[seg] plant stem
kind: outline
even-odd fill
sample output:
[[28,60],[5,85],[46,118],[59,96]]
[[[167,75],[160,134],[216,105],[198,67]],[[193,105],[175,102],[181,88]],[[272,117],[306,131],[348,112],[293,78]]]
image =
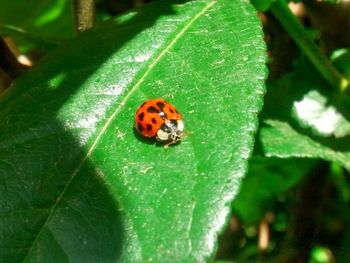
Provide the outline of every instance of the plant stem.
[[0,39],[0,66],[3,70],[9,77],[11,80],[15,80],[21,74],[21,70],[22,70],[21,66],[5,42],[1,37]]
[[329,163],[325,161],[319,161],[311,171],[304,178],[299,185],[297,190],[292,197],[292,204],[290,212],[292,216],[292,219],[290,223],[290,228],[282,245],[281,252],[277,256],[273,262],[310,262],[310,253],[315,243],[318,238],[318,234],[320,230],[321,219],[325,214],[325,210],[326,202],[329,197],[331,188],[331,182],[328,177],[329,173]]
[[314,41],[310,37],[302,25],[297,18],[293,15],[288,6],[285,0],[277,0],[271,4],[271,10],[273,14],[279,21],[285,29],[290,36],[295,42],[306,56],[328,83],[339,91],[344,92],[349,89],[349,81],[343,76],[339,72],[331,63],[327,58],[320,50]]
[[80,32],[84,31],[93,27],[94,17],[94,1],[92,0],[74,0],[75,13],[76,23],[76,32]]

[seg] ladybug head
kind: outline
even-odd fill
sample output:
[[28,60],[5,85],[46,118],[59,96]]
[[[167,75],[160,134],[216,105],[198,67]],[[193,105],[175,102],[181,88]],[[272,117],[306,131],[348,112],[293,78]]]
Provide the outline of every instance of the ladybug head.
[[157,140],[161,142],[168,142],[169,144],[173,144],[178,142],[182,139],[183,135],[184,128],[184,124],[182,120],[167,120],[162,125],[158,131],[156,137]]

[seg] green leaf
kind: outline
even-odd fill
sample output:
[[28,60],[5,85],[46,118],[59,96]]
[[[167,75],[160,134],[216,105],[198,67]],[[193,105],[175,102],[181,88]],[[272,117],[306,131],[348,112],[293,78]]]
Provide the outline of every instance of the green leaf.
[[341,0],[323,0],[321,1],[325,3],[334,4],[335,5],[336,4],[340,4],[341,2]]
[[330,263],[334,262],[334,259],[332,254],[330,250],[326,247],[324,247],[316,246],[312,248],[310,255],[310,263]]
[[271,4],[275,1],[273,0],[251,0],[251,2],[258,11],[263,12],[267,11],[270,8]]
[[253,156],[249,161],[249,170],[241,186],[241,190],[233,203],[233,213],[246,225],[255,223],[262,219],[268,211],[274,207],[278,195],[286,191],[295,185],[314,166],[314,164],[308,160],[298,159],[287,159],[283,160],[276,158],[266,158],[258,156]]
[[344,48],[342,49],[338,49],[334,51],[331,55],[331,58],[334,63],[334,64],[339,70],[342,74],[348,78],[350,78],[350,49],[348,48]]
[[[0,122],[0,197],[1,261],[45,261],[52,259],[62,262],[75,261],[106,262],[115,261],[128,262],[163,261],[204,261],[213,255],[217,236],[227,218],[231,202],[238,190],[240,181],[246,170],[246,162],[251,153],[264,91],[265,64],[265,48],[261,26],[253,7],[245,1],[211,1],[207,0],[175,4],[171,1],[160,1],[135,10],[94,30],[82,33],[77,39],[48,56],[30,72],[17,80],[13,87],[1,97]],[[172,102],[183,115],[188,135],[181,144],[165,148],[153,141],[140,138],[133,130],[134,114],[137,108],[145,99],[161,97]]]
[[350,122],[338,111],[334,105],[328,105],[330,104],[329,100],[326,95],[322,95],[318,90],[314,89],[308,92],[301,98],[293,103],[292,114],[302,127],[310,128],[313,132],[313,133],[323,137],[327,137],[332,135],[337,138],[344,137],[350,135]]
[[66,0],[51,1],[49,0],[25,1],[17,0],[8,1],[0,0],[0,35],[10,36],[15,39],[16,43],[20,48],[22,52],[26,52],[31,49],[35,45],[42,49],[51,50],[58,40],[63,40],[71,38],[75,36],[75,23],[73,9],[73,2]]
[[49,37],[57,39],[64,38],[69,38],[74,36],[74,16],[72,3],[66,0],[50,1],[51,0],[28,1],[13,0],[11,1],[0,1],[0,26],[12,26],[23,30],[29,34],[33,34],[37,36],[45,37]]
[[338,164],[334,162],[333,162],[330,168],[330,176],[337,190],[339,197],[339,199],[345,203],[348,203],[350,200],[350,186],[347,180],[347,174],[345,170]]
[[[310,64],[303,60],[298,63],[295,71],[286,75],[269,85],[264,108],[261,128],[259,137],[262,147],[262,149],[266,156],[287,158],[294,157],[319,158],[336,162],[349,170],[350,168],[350,136],[350,123],[349,98],[344,94],[338,94],[331,92],[327,83],[323,81],[319,74],[310,67]],[[350,63],[348,51],[343,51],[334,53],[333,58],[340,71],[346,73],[350,68]]]
[[314,158],[318,158],[339,163],[341,165],[345,168],[350,171],[350,158],[349,139],[344,140],[340,140],[337,142],[332,141],[327,143],[325,140],[320,140],[304,134],[295,129],[287,122],[275,120],[264,120],[265,126],[260,131],[260,139],[263,145],[263,150],[266,156],[271,157],[288,158],[293,157]]

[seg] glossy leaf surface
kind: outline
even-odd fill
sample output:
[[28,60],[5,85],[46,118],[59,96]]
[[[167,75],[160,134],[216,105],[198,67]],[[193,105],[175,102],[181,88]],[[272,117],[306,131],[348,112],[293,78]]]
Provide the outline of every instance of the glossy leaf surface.
[[[18,80],[12,88],[1,98],[0,125],[0,173],[2,182],[0,186],[1,212],[1,260],[40,262],[53,258],[61,262],[75,261],[104,262],[120,261],[127,262],[161,261],[166,258],[170,261],[203,261],[213,254],[217,234],[225,222],[231,202],[239,187],[241,178],[246,170],[246,162],[252,150],[257,123],[257,113],[261,110],[265,72],[265,51],[260,24],[252,6],[248,2],[226,0],[222,1],[196,1],[179,4],[163,1],[133,11],[92,31],[85,32],[76,39],[49,56],[30,72]],[[188,135],[181,144],[167,148],[140,137],[133,130],[134,115],[137,108],[145,99],[161,97],[172,102],[183,115]]]

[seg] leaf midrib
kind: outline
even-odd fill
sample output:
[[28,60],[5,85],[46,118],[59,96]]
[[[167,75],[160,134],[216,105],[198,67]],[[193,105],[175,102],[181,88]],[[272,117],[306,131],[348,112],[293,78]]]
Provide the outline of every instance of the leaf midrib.
[[26,256],[23,261],[23,263],[27,261],[34,247],[38,241],[42,233],[49,221],[54,212],[55,208],[57,207],[71,183],[89,157],[91,156],[93,152],[100,140],[103,134],[104,134],[111,123],[125,105],[129,98],[133,93],[141,84],[156,65],[162,58],[175,44],[184,34],[198,18],[204,15],[217,1],[213,0],[204,6],[201,11],[196,14],[193,18],[189,20],[175,37],[152,62],[148,67],[148,68],[141,77],[130,90],[112,114],[107,120],[101,130],[96,137],[94,141],[84,157],[81,160],[72,174],[70,179],[67,182],[61,193],[56,200],[56,201],[50,210],[46,219],[40,230],[28,251]]

